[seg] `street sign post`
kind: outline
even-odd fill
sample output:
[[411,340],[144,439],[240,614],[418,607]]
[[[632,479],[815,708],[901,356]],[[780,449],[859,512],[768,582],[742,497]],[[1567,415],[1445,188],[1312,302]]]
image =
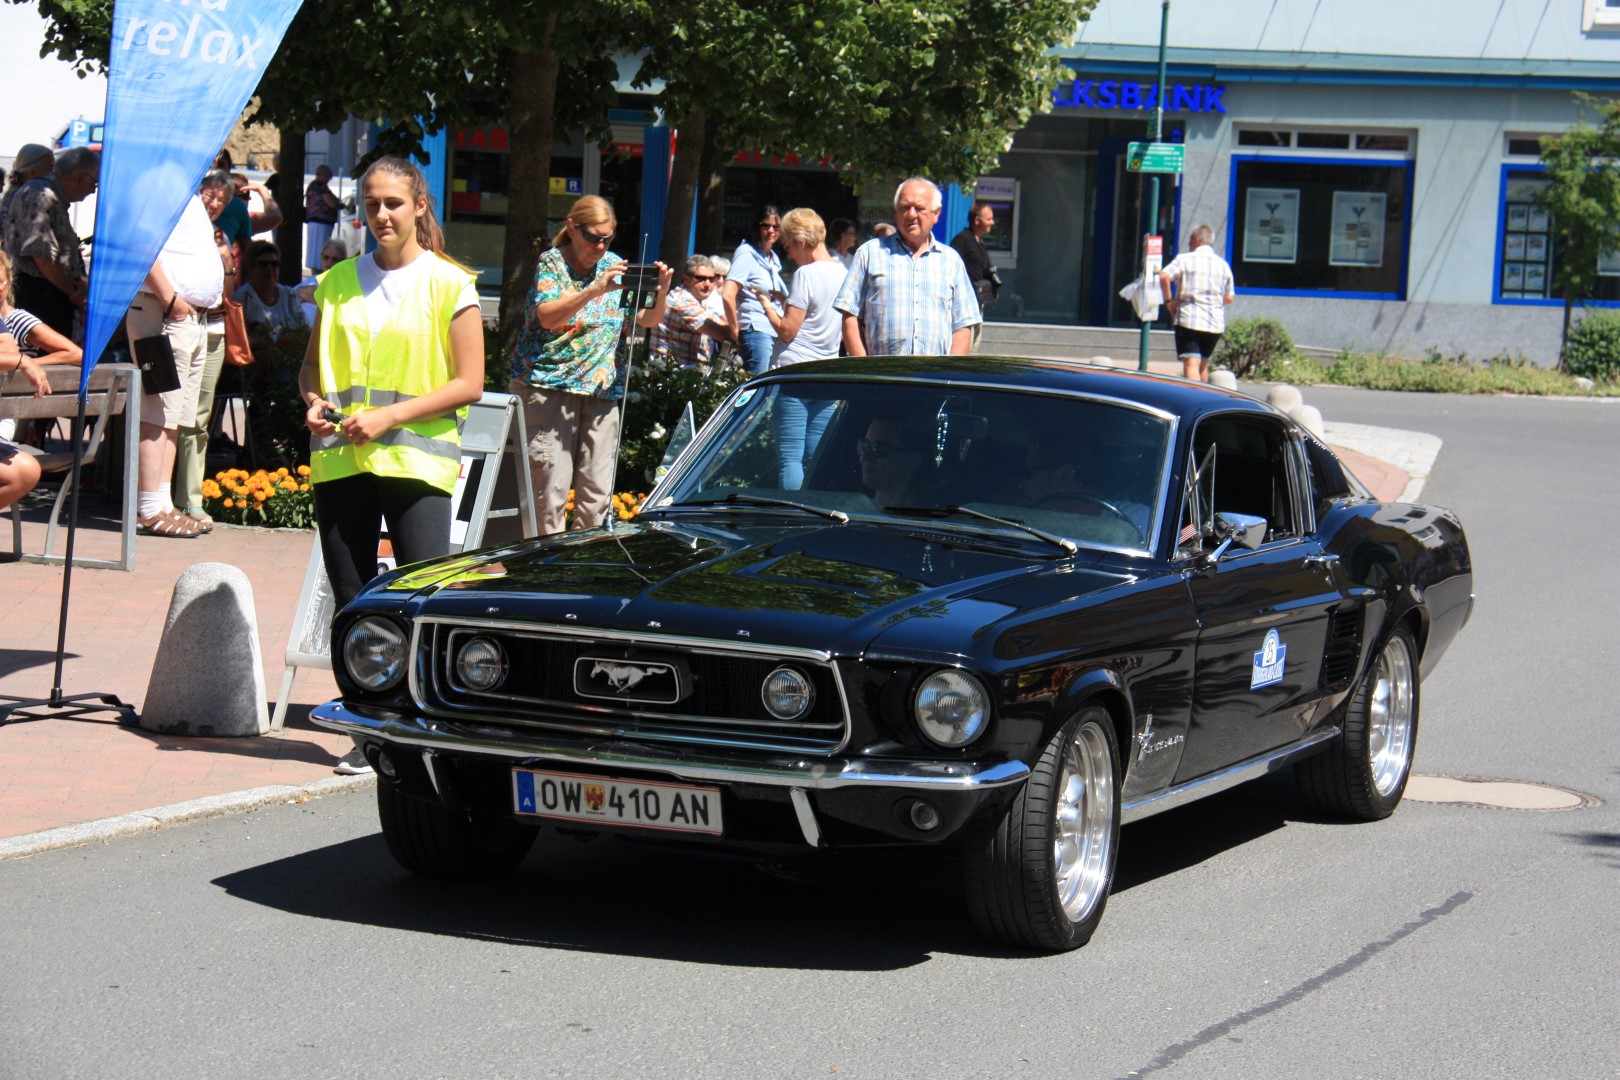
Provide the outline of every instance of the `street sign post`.
[[1128,147],[1127,170],[1134,172],[1179,174],[1183,171],[1184,145],[1176,143],[1148,142],[1131,142]]

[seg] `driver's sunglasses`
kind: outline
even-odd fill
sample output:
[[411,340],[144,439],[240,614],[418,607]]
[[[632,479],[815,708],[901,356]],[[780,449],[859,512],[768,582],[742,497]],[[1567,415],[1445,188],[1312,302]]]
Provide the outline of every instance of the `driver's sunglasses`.
[[870,440],[865,438],[860,438],[857,442],[857,450],[859,455],[880,459],[897,454],[917,452],[895,444]]
[[611,232],[600,234],[595,233],[581,226],[575,225],[576,230],[584,242],[593,246],[604,246],[610,243],[614,239],[615,233]]

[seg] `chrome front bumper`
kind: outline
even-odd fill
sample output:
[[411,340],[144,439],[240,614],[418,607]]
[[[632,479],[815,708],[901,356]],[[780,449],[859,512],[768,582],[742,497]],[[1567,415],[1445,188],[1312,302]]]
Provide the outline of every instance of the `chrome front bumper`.
[[320,726],[354,736],[431,752],[457,753],[654,772],[692,782],[766,785],[801,790],[824,790],[885,787],[940,793],[982,791],[1018,784],[1027,779],[1030,769],[1021,762],[954,762],[866,761],[844,757],[809,758],[775,754],[741,760],[721,753],[623,744],[596,745],[588,740],[547,737],[546,733],[482,724],[422,718],[411,714],[379,709],[362,714],[335,700],[313,708],[309,718]]

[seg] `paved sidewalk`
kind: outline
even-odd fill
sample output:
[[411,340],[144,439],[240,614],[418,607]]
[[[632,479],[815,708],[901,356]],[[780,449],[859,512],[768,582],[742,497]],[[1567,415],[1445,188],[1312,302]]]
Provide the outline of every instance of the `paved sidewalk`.
[[[0,726],[0,859],[184,821],[364,785],[368,778],[335,778],[331,768],[351,746],[348,738],[315,728],[306,720],[309,708],[336,695],[335,685],[328,671],[300,669],[285,730],[256,738],[190,738],[160,735],[121,725],[111,713],[80,719],[41,719]],[[287,637],[310,551],[311,533],[218,526],[212,534],[192,540],[138,536],[135,571],[73,569],[62,693],[111,693],[138,707],[144,699],[174,583],[195,562],[218,561],[241,567],[252,583],[266,690],[272,706],[282,677]],[[47,698],[52,686],[63,573],[61,566],[0,562],[0,623],[7,627],[0,657],[0,698]],[[1339,448],[1348,466],[1379,498],[1396,499],[1412,480],[1405,470],[1355,449]],[[87,499],[78,545],[80,556],[113,557],[118,537],[104,506]],[[1389,431],[1381,442],[1366,444],[1391,457],[1402,457],[1400,447],[1425,436]],[[25,551],[41,551],[45,527],[35,520],[24,528]]]

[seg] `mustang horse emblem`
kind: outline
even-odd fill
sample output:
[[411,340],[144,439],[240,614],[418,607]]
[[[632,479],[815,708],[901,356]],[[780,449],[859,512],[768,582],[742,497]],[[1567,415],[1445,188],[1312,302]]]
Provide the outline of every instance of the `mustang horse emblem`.
[[593,680],[599,675],[605,675],[610,685],[616,692],[623,693],[633,688],[651,673],[648,668],[598,661],[592,667],[590,675]]

